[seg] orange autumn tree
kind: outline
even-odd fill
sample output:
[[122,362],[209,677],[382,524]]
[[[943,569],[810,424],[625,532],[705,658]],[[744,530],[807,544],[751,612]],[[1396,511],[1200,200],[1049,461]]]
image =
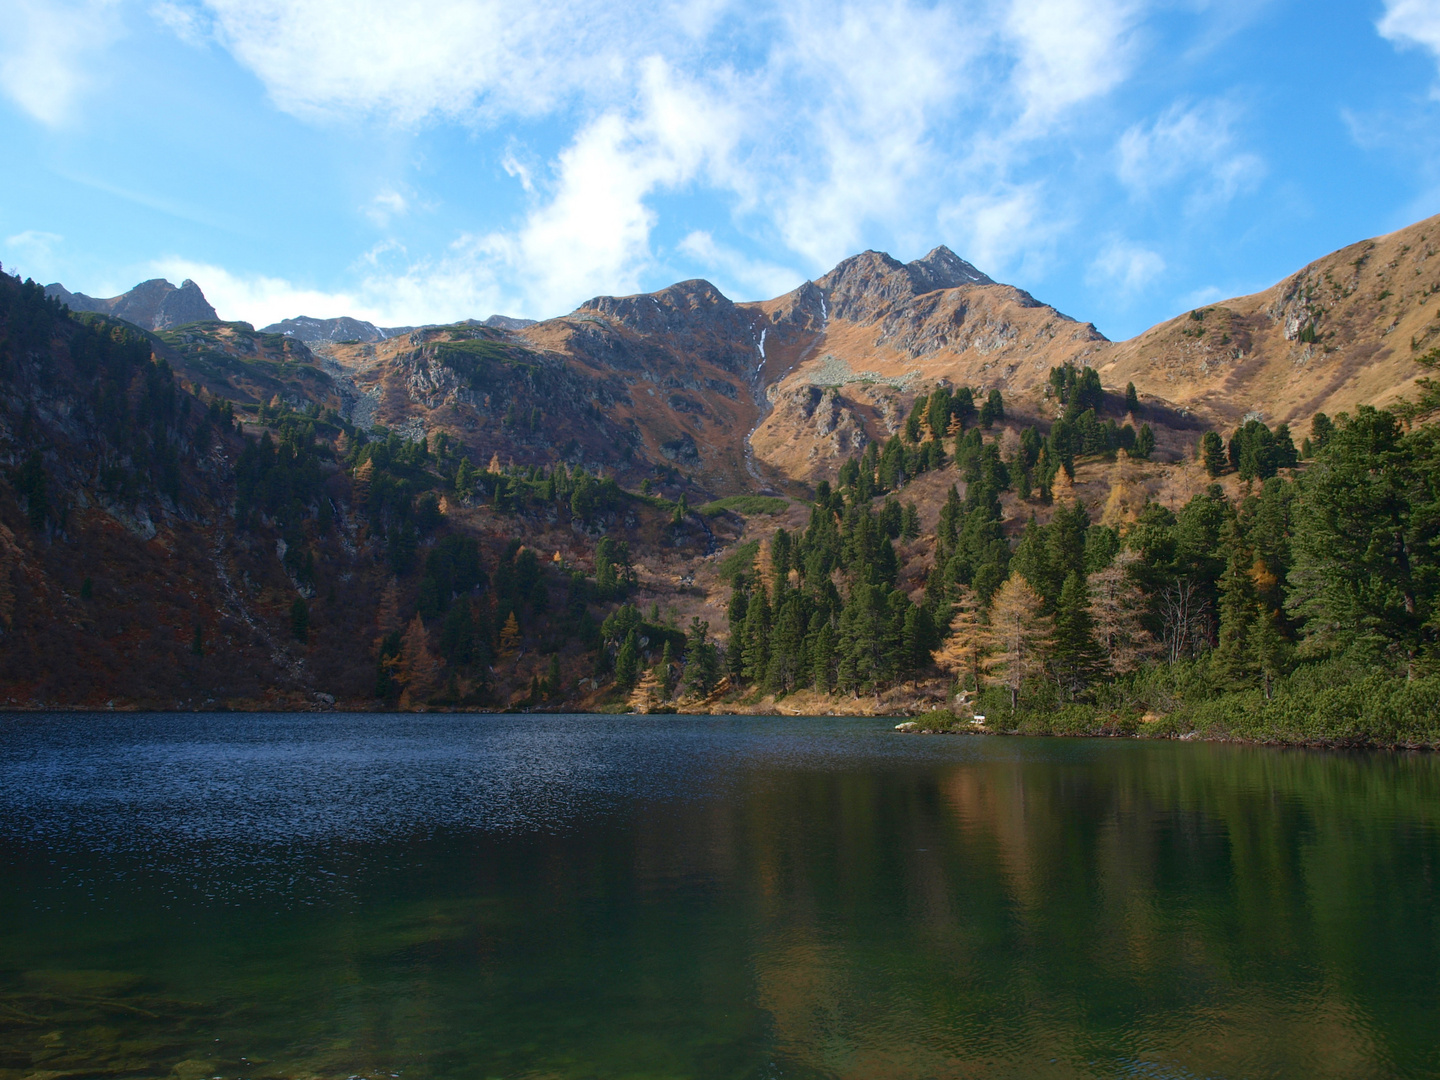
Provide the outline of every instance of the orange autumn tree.
[[1012,713],[1018,706],[1018,699],[1025,679],[1042,671],[1045,653],[1051,642],[1051,618],[1042,614],[1043,600],[1022,575],[1012,573],[992,598],[986,640],[990,653],[985,665],[988,671],[998,672],[998,681],[1009,690]]
[[441,686],[443,674],[443,662],[431,649],[428,634],[418,613],[412,620],[403,637],[400,672],[397,678],[405,687],[400,700],[401,707],[407,708],[423,704],[436,694]]

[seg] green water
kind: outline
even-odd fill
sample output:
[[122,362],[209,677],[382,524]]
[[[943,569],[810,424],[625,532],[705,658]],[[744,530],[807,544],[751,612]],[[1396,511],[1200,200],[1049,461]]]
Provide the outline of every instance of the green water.
[[1189,743],[900,736],[881,721],[742,718],[355,716],[0,716],[0,1080],[71,1078],[469,1077],[1424,1077],[1440,1075],[1440,761],[1431,756],[1350,755]]

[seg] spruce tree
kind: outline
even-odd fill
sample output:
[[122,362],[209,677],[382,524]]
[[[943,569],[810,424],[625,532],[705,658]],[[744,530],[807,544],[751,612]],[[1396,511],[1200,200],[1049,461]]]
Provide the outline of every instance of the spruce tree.
[[1217,478],[1226,471],[1227,465],[1224,442],[1218,433],[1211,431],[1204,434],[1201,444],[1201,456],[1205,469],[1210,477]]
[[1256,670],[1252,632],[1256,616],[1256,601],[1251,569],[1253,557],[1243,538],[1238,522],[1232,516],[1225,524],[1221,537],[1222,548],[1226,556],[1226,567],[1219,581],[1219,641],[1211,660],[1212,671],[1218,684],[1227,688],[1237,689],[1250,685]]
[[1130,453],[1132,457],[1143,460],[1148,459],[1155,449],[1155,439],[1153,431],[1148,423],[1142,423],[1138,432],[1132,449]]
[[1073,700],[1100,675],[1104,667],[1103,655],[1095,640],[1090,612],[1090,598],[1085,578],[1073,571],[1066,577],[1056,606],[1052,660],[1062,691]]
[[748,601],[744,630],[742,676],[748,682],[759,685],[764,683],[768,672],[770,636],[772,618],[768,595],[763,581],[757,581]]
[[1139,418],[1140,412],[1140,405],[1137,392],[1133,382],[1129,382],[1126,387],[1125,396],[1125,404],[1126,412],[1133,417]]
[[667,700],[673,697],[676,683],[675,679],[674,660],[671,641],[667,638],[664,645],[660,666],[660,685],[663,691],[663,696]]
[[1000,389],[996,388],[991,390],[984,404],[980,410],[979,419],[982,426],[988,429],[995,423],[1003,421],[1005,417],[1005,411],[1003,398]]
[[815,633],[810,649],[811,673],[811,681],[815,689],[821,693],[829,693],[835,686],[835,668],[836,636],[834,631],[827,621]]
[[640,669],[640,659],[638,639],[636,631],[632,629],[627,634],[618,652],[615,665],[615,680],[618,687],[628,690],[635,685]]
[[1255,658],[1261,677],[1264,696],[1271,699],[1274,681],[1284,675],[1289,653],[1288,645],[1281,631],[1281,619],[1278,612],[1262,604],[1258,609],[1253,632],[1253,641]]
[[718,662],[715,645],[708,641],[709,623],[693,616],[686,644],[686,674],[690,687],[701,696],[709,693],[719,679]]
[[729,638],[727,659],[730,674],[737,679],[742,678],[744,667],[744,659],[745,629],[750,595],[746,577],[742,574],[737,574],[732,583],[732,593],[727,607]]
[[911,540],[917,538],[920,534],[920,522],[918,510],[914,502],[907,502],[904,507],[902,515],[901,534],[902,539]]

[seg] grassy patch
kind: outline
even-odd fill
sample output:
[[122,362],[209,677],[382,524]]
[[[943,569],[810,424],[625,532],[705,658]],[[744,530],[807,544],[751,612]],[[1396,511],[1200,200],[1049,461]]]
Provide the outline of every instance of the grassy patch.
[[746,573],[750,570],[758,553],[759,543],[756,539],[739,545],[721,560],[717,569],[720,577],[724,581],[729,582],[733,580],[737,574]]
[[708,517],[715,517],[728,511],[743,514],[776,514],[784,512],[789,506],[789,500],[780,497],[752,495],[734,495],[709,502],[699,507],[698,512]]

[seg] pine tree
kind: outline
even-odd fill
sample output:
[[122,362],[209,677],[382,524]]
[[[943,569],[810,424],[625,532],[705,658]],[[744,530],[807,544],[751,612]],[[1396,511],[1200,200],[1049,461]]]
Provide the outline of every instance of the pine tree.
[[991,390],[984,404],[980,410],[979,419],[982,426],[988,429],[995,423],[1005,420],[1005,411],[1003,398],[1000,389],[996,388]]
[[468,458],[463,457],[456,472],[453,486],[457,496],[464,499],[474,495],[476,486],[475,471]]
[[1062,692],[1073,700],[1103,671],[1103,656],[1095,640],[1090,612],[1090,598],[1084,577],[1073,570],[1065,579],[1056,608],[1053,646],[1051,654],[1052,662]]
[[692,616],[686,647],[686,673],[689,684],[693,691],[702,696],[709,693],[719,680],[718,660],[716,646],[708,641],[709,623]]
[[810,648],[811,672],[811,681],[815,689],[821,693],[829,693],[835,685],[835,668],[836,636],[834,631],[827,620],[815,633]]
[[1238,688],[1250,685],[1256,670],[1252,633],[1256,615],[1256,600],[1252,573],[1253,556],[1245,543],[1238,523],[1232,516],[1224,525],[1221,537],[1222,550],[1226,553],[1226,568],[1219,581],[1219,641],[1211,660],[1212,670],[1218,683],[1229,688]]
[[758,685],[764,684],[768,672],[772,616],[764,581],[760,580],[756,584],[748,600],[744,630],[742,676],[748,682]]
[[1138,418],[1140,414],[1140,405],[1137,392],[1133,382],[1127,383],[1125,395],[1125,406],[1127,414],[1133,417]]
[[1204,434],[1201,444],[1201,455],[1204,466],[1209,476],[1216,479],[1226,471],[1227,465],[1224,442],[1218,433],[1211,431]]
[[1042,669],[1045,652],[1050,644],[1050,619],[1042,614],[1042,599],[1020,574],[1011,574],[993,597],[990,608],[986,639],[988,671],[1000,671],[1000,682],[1010,691],[1012,713],[1017,709],[1019,697],[1025,681]]
[[561,669],[560,658],[558,652],[551,655],[544,689],[546,697],[558,697],[561,692]]
[[744,575],[737,574],[733,582],[731,595],[727,608],[728,627],[729,633],[727,658],[730,674],[738,679],[742,676],[744,668],[745,627],[748,611],[750,596],[747,581]]
[[803,596],[799,592],[790,594],[779,608],[771,636],[770,654],[766,674],[766,687],[776,692],[787,693],[793,690],[801,679],[806,628],[806,616]]
[[901,534],[902,539],[911,540],[917,538],[920,534],[921,528],[918,510],[914,502],[907,502],[904,507],[902,515]]
[[192,639],[191,648],[192,654],[198,657],[205,656],[203,628],[201,624],[197,622],[194,627],[194,631]]
[[1130,453],[1132,457],[1143,460],[1148,459],[1155,449],[1155,439],[1153,431],[1148,423],[1142,423],[1138,432],[1132,449]]
[[638,639],[636,631],[632,629],[627,634],[618,652],[615,665],[615,680],[618,687],[628,689],[635,685],[640,669],[640,660]]
[[675,686],[674,660],[671,641],[667,638],[664,645],[660,667],[660,685],[663,691],[663,698],[667,700],[673,697]]
[[1279,612],[1262,604],[1258,609],[1253,632],[1253,643],[1256,662],[1260,672],[1264,694],[1267,699],[1271,698],[1274,681],[1284,675],[1290,650],[1281,632]]

